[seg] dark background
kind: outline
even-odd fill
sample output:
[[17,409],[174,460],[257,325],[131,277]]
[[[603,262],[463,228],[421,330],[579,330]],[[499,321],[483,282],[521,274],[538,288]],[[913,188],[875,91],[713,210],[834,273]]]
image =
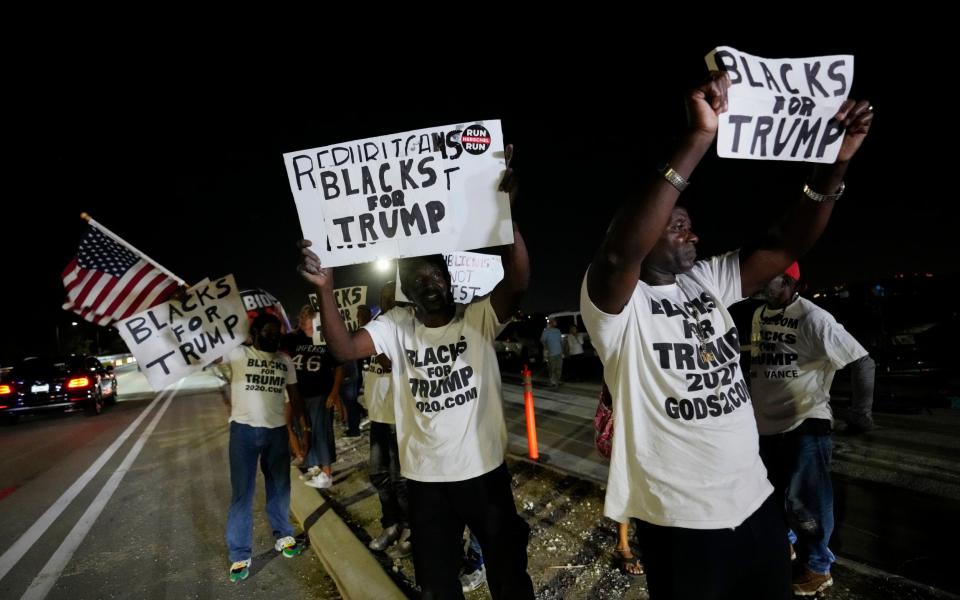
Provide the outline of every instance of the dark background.
[[[517,215],[531,255],[532,283],[523,308],[529,311],[577,309],[580,280],[619,203],[663,160],[684,123],[683,93],[707,74],[703,56],[715,45],[729,45],[758,56],[795,57],[850,53],[856,58],[851,98],[869,98],[877,113],[874,129],[850,168],[845,193],[823,238],[802,263],[803,276],[812,288],[856,284],[903,273],[929,273],[942,280],[957,272],[952,171],[935,157],[951,153],[955,127],[940,66],[928,60],[930,52],[900,48],[892,57],[890,40],[871,31],[855,36],[744,35],[714,34],[689,40],[646,42],[623,38],[614,47],[566,49],[527,47],[521,60],[488,48],[473,53],[417,55],[417,45],[408,43],[394,56],[385,45],[376,61],[347,63],[306,55],[278,61],[223,51],[176,58],[160,54],[128,61],[123,47],[104,47],[98,56],[65,52],[41,67],[21,56],[14,63],[6,119],[8,152],[2,262],[3,305],[0,365],[23,355],[55,351],[57,326],[69,329],[74,316],[59,309],[64,297],[59,274],[74,253],[84,224],[78,216],[83,210],[188,282],[233,272],[241,288],[261,287],[280,298],[291,316],[305,300],[306,287],[295,273],[300,230],[281,155],[285,152],[429,126],[501,118],[506,141],[515,144],[524,197]],[[702,257],[738,246],[763,232],[802,187],[810,164],[723,160],[710,153],[700,165],[684,198],[690,207]],[[337,284],[371,284],[372,303],[385,277],[367,265],[338,271]],[[81,324],[74,332],[90,337],[96,328]]]

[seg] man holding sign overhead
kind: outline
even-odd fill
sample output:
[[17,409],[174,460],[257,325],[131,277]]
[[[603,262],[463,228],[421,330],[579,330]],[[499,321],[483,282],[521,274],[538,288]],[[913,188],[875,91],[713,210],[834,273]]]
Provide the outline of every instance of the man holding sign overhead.
[[[328,346],[340,360],[352,360],[383,353],[392,361],[395,415],[402,475],[406,477],[416,577],[425,598],[463,598],[459,574],[464,525],[474,532],[484,550],[489,587],[493,598],[533,598],[533,585],[526,571],[529,528],[516,511],[505,459],[507,437],[502,408],[500,375],[492,342],[518,306],[529,280],[528,256],[515,222],[512,228],[512,244],[501,247],[504,278],[490,294],[459,310],[454,302],[446,260],[439,254],[402,259],[399,264],[401,290],[414,307],[395,308],[351,336],[337,316],[332,273],[305,242],[300,270],[306,280],[318,287],[323,327]],[[509,167],[499,184],[512,203],[517,189]],[[508,162],[513,149],[508,146],[506,156]]]
[[764,284],[810,248],[824,230],[835,203],[841,197],[846,168],[868,133],[874,115],[867,102],[843,101],[830,126],[845,129],[835,162],[816,167],[780,230],[754,248],[696,261],[696,237],[687,210],[675,205],[697,165],[713,144],[720,121],[728,110],[729,74],[714,71],[708,81],[688,94],[686,102],[690,123],[677,148],[637,195],[624,202],[586,274],[581,291],[581,312],[604,368],[604,376],[614,399],[615,428],[604,514],[615,520],[636,519],[652,599],[785,599],[791,597],[789,550],[782,507],[776,504],[758,449],[758,435],[748,389],[739,368],[740,338],[727,307],[760,290]]

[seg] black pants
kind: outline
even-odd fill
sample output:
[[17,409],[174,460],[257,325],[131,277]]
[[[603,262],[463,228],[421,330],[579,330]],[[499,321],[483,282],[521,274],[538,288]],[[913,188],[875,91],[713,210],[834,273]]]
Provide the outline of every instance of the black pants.
[[657,526],[637,519],[637,538],[644,557],[643,561],[651,600],[789,600],[793,598],[791,587],[791,571],[786,524],[781,510],[772,494],[744,523],[734,529],[702,530]]
[[463,529],[467,525],[480,542],[487,571],[487,583],[493,599],[533,599],[534,595],[532,582],[527,573],[527,546],[530,528],[517,513],[510,485],[510,475],[504,463],[493,471],[472,479],[456,482],[421,482],[407,480],[414,564],[417,582],[421,588],[423,600],[463,599],[463,595],[458,576],[463,553]]
[[370,428],[369,478],[378,493],[382,508],[381,527],[386,528],[396,524],[407,527],[408,523],[408,507],[406,481],[400,473],[398,442],[394,426],[389,424],[372,421]]

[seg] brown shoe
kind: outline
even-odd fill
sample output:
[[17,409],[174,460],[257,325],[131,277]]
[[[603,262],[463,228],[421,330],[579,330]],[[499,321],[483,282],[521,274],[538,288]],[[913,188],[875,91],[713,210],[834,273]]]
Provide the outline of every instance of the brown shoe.
[[800,575],[794,579],[792,587],[795,595],[804,596],[813,596],[829,587],[833,585],[833,580],[831,574],[820,574],[812,571],[805,567]]

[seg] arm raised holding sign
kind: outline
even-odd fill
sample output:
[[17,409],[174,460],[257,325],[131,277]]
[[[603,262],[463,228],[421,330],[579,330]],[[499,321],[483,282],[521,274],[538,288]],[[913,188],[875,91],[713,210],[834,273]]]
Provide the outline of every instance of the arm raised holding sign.
[[[363,328],[351,334],[343,323],[333,292],[334,286],[332,270],[322,266],[320,259],[309,247],[313,244],[308,240],[301,240],[302,258],[298,270],[307,281],[317,287],[323,334],[331,351],[339,362],[355,360],[377,354],[373,340]],[[416,308],[417,319],[431,327],[444,325],[452,319],[456,310],[450,290],[450,282],[445,259],[439,255],[402,259],[399,266],[402,279],[406,279],[411,289],[402,288]],[[525,245],[516,222],[513,222],[514,243],[500,249],[505,277],[490,294],[490,302],[500,322],[506,322],[517,308],[529,283],[529,261]],[[498,188],[509,194],[512,206],[515,202],[518,189],[516,176],[510,165],[514,148],[508,144],[506,150],[507,168]]]
[[[519,307],[522,298],[528,287],[530,274],[528,252],[516,221],[513,221],[513,244],[500,247],[500,253],[505,276],[491,292],[491,303],[500,321],[507,322]],[[508,193],[510,198],[511,212],[514,209],[519,192],[519,184],[517,175],[511,165],[514,150],[512,145],[507,145],[505,152],[507,167],[499,186],[500,191]]]
[[[688,179],[713,142],[719,125],[719,116],[728,110],[727,92],[731,81],[726,73],[714,72],[704,84],[688,93],[686,104],[689,122],[688,130],[667,163],[659,169],[661,176],[652,179],[638,197],[628,199],[615,217],[587,275],[587,288],[590,300],[607,314],[619,314],[632,295],[639,279],[651,285],[661,285],[673,283],[677,274],[687,272],[695,262],[698,237],[693,233],[687,209],[675,207],[680,194],[689,184]],[[847,128],[836,163],[829,165],[817,165],[800,199],[777,233],[755,248],[741,253],[740,268],[743,295],[748,296],[760,290],[764,284],[807,251],[819,237],[828,222],[833,206],[842,191],[842,181],[850,160],[855,154],[869,131],[873,118],[872,106],[866,101],[846,100],[835,118]]]
[[[708,81],[690,93],[687,100],[689,127],[669,161],[661,170],[663,177],[652,178],[639,195],[626,200],[615,217],[601,246],[590,266],[587,277],[587,287],[591,301],[606,314],[619,314],[633,294],[639,278],[651,282],[669,282],[677,272],[690,268],[696,255],[693,246],[697,240],[685,220],[686,210],[674,208],[680,194],[694,170],[713,142],[721,114],[727,110],[726,91],[730,84],[729,75],[715,72]],[[663,256],[655,250],[667,236],[675,250],[672,256]]]
[[858,101],[848,99],[843,104],[835,117],[846,129],[836,162],[832,164],[817,164],[796,203],[786,214],[780,227],[771,235],[754,249],[741,251],[741,273],[742,295],[750,296],[764,288],[767,282],[782,272],[810,249],[825,229],[836,200],[840,198],[844,188],[843,180],[850,161],[859,149],[870,130],[874,115],[872,106],[866,100]]

